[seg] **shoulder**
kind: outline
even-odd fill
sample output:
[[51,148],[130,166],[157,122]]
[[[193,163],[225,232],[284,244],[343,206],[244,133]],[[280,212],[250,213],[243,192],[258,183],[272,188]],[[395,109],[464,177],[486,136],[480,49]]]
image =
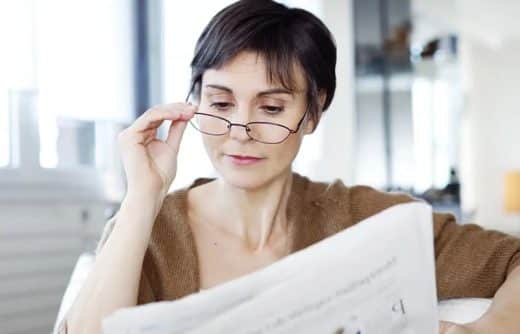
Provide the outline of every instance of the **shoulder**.
[[399,192],[389,192],[381,191],[365,185],[359,185],[351,188],[350,200],[352,213],[356,220],[362,220],[367,218],[393,206],[416,201],[420,200],[407,194]]
[[[186,228],[185,219],[187,212],[187,194],[190,189],[209,182],[215,179],[210,178],[201,177],[196,179],[189,185],[171,192],[165,197],[155,221],[154,226],[154,231],[152,236],[159,234],[159,235],[167,229],[177,231],[176,236],[188,238],[189,234]],[[117,213],[105,223],[104,227],[95,249],[95,253],[98,254],[112,232],[117,222]]]
[[192,183],[187,186],[181,188],[169,193],[165,198],[159,213],[159,218],[162,216],[168,216],[170,219],[175,218],[179,220],[183,219],[187,216],[188,210],[188,198],[190,194],[192,189],[197,188],[197,189],[202,188],[211,181],[216,180],[213,178],[201,177],[195,179]]
[[299,176],[304,184],[305,195],[309,201],[328,210],[332,211],[337,210],[350,215],[354,223],[367,218],[395,205],[406,203],[414,201],[418,201],[418,199],[404,193],[385,192],[366,185],[361,185],[347,186],[341,179],[336,179],[331,182],[319,182],[313,181],[303,176]]

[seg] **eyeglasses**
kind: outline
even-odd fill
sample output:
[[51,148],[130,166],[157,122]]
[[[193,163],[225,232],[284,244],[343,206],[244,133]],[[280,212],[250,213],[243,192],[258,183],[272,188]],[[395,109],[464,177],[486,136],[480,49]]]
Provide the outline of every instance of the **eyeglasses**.
[[264,144],[278,144],[283,142],[292,134],[297,133],[308,111],[306,111],[294,130],[284,125],[270,122],[249,122],[245,124],[238,123],[234,123],[220,116],[204,113],[195,112],[194,117],[190,120],[190,124],[199,131],[204,134],[214,136],[221,136],[229,133],[232,127],[235,126],[243,127],[245,129],[246,133],[251,139]]

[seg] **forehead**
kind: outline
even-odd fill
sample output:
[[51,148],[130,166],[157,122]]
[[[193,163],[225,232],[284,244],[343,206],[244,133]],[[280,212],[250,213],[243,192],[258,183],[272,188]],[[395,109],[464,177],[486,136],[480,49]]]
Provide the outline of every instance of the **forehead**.
[[[273,82],[269,82],[268,69],[264,57],[254,52],[241,52],[227,63],[216,69],[209,69],[204,72],[203,79],[203,87],[207,84],[215,84],[224,85],[236,89],[243,89],[259,91],[269,88],[279,88],[284,87],[275,73],[273,73]],[[292,62],[293,66],[292,72],[292,76],[294,87],[289,87],[295,94],[303,92],[306,86],[302,69],[296,62]]]

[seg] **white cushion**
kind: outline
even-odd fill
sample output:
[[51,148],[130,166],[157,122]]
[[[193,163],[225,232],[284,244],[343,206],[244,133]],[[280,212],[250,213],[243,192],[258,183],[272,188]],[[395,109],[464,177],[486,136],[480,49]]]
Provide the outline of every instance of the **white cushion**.
[[60,323],[64,316],[71,306],[79,292],[81,287],[86,279],[92,267],[95,258],[94,253],[84,253],[79,257],[72,274],[62,299],[56,320],[54,327],[53,333],[57,333],[57,327]]
[[438,308],[440,320],[449,321],[456,323],[466,323],[471,322],[479,318],[484,314],[491,304],[492,300],[491,299],[475,298],[464,298],[462,299],[450,299],[441,301]]

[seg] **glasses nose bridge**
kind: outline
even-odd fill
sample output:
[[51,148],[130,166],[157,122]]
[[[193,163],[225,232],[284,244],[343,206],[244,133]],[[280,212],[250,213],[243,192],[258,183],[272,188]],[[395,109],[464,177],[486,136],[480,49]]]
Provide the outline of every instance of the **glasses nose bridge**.
[[228,125],[227,127],[230,132],[233,126],[242,127],[244,128],[246,132],[250,132],[251,130],[248,125],[250,123],[244,123],[246,124],[240,123],[236,123],[229,121],[228,120]]
[[[229,121],[228,122],[228,135],[232,138],[242,141],[247,140],[254,140],[254,139],[251,135],[251,130],[248,125],[248,123],[244,124],[240,123],[236,123]],[[233,132],[232,129],[234,126],[240,128],[244,128],[244,132],[241,132],[241,129],[238,129],[237,128],[238,132]]]

